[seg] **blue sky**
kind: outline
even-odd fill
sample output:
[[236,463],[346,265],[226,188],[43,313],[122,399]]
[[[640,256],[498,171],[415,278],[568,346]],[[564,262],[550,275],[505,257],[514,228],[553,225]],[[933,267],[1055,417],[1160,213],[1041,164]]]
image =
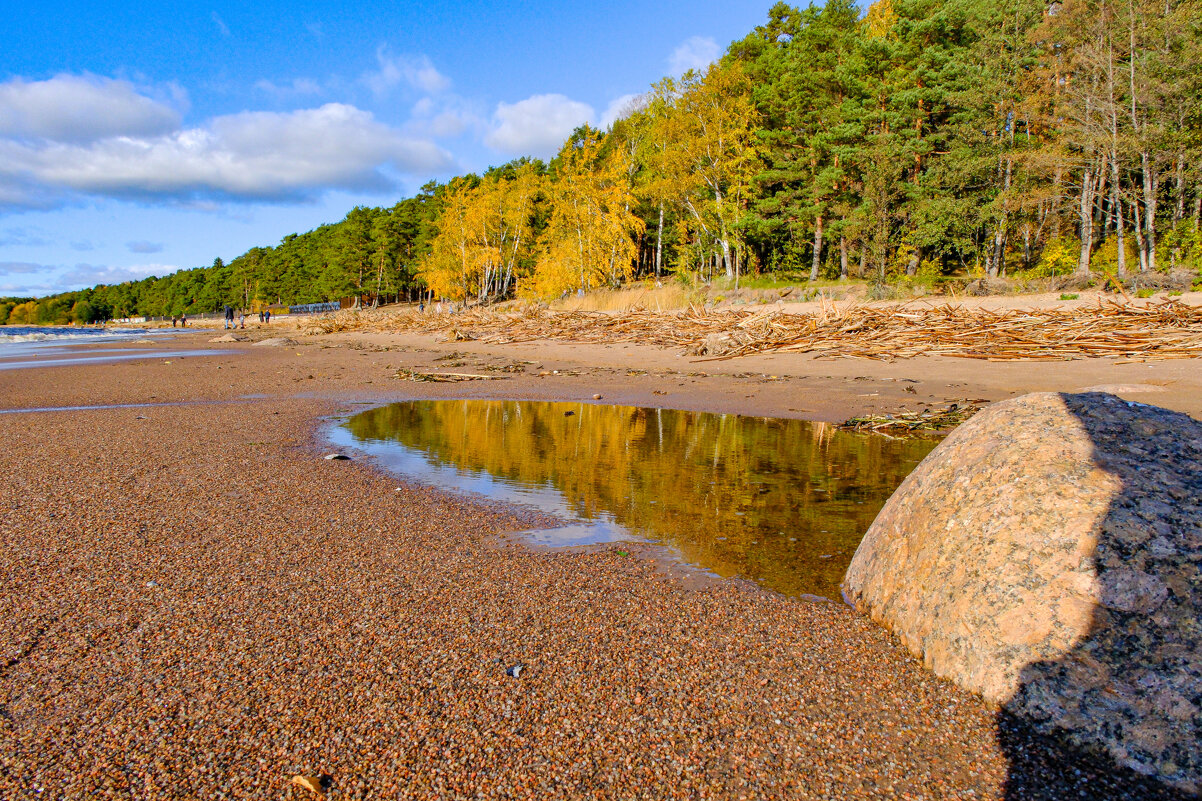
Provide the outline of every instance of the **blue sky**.
[[521,155],[550,157],[570,130],[585,120],[605,126],[628,100],[662,77],[706,64],[765,19],[772,0],[557,2],[364,2],[353,4],[254,2],[204,5],[130,2],[31,4],[3,0],[0,40],[0,295],[38,295],[205,265],[340,218],[355,204],[390,205],[430,180],[483,169]]

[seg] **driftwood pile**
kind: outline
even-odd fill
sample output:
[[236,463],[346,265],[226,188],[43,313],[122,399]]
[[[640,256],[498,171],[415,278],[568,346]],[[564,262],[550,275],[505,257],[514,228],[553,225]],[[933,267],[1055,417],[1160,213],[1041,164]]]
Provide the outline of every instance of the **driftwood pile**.
[[853,417],[838,426],[845,430],[875,433],[893,437],[906,437],[927,436],[939,433],[958,426],[976,413],[982,408],[979,402],[966,400],[953,403],[945,408],[934,408],[916,412],[902,412],[897,414],[869,415]]
[[1151,360],[1202,356],[1202,308],[1170,300],[1153,304],[1107,302],[1088,307],[995,311],[953,305],[826,308],[817,313],[799,314],[775,310],[716,311],[696,308],[674,313],[637,310],[616,314],[581,311],[556,312],[536,307],[516,312],[476,309],[453,314],[428,313],[331,315],[314,321],[308,328],[313,334],[354,329],[438,334],[456,341],[477,340],[490,343],[515,343],[542,340],[605,344],[640,343],[678,349],[695,356],[721,360],[761,352],[809,353],[822,357],[889,359],[934,355],[991,360],[1058,360],[1094,357]]
[[482,380],[496,380],[506,377],[498,375],[440,372],[423,372],[401,368],[395,373],[395,377],[399,379],[421,382],[440,382],[445,383]]

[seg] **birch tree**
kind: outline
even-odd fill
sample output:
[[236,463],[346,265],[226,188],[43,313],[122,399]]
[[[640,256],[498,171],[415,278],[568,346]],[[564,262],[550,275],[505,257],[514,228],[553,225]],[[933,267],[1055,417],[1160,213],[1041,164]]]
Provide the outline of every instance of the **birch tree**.
[[542,296],[552,296],[575,290],[585,291],[621,281],[632,274],[636,248],[634,239],[643,229],[643,222],[630,211],[634,200],[622,151],[611,151],[608,158],[600,158],[605,135],[586,125],[578,129],[562,148],[553,164],[553,178],[548,187],[550,217],[543,236],[530,292]]

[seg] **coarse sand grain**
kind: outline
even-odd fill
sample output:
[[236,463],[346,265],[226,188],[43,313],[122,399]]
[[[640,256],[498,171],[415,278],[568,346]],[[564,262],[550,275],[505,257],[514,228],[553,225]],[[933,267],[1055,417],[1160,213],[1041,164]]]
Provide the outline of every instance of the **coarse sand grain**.
[[[840,604],[787,599],[735,580],[689,590],[640,551],[555,552],[499,543],[498,535],[540,523],[531,513],[401,482],[364,460],[324,461],[321,420],[360,401],[416,397],[434,390],[389,378],[396,367],[433,364],[428,352],[302,346],[182,359],[13,371],[0,386],[0,409],[184,401],[185,405],[0,414],[0,798],[312,798],[296,775],[318,781],[328,798],[946,798],[1155,797],[1156,789],[1082,757],[1065,757],[990,706],[926,672],[889,634]],[[507,387],[518,396],[651,397],[654,375],[570,374],[552,388],[530,374]],[[694,407],[734,405],[759,379],[727,377]]]

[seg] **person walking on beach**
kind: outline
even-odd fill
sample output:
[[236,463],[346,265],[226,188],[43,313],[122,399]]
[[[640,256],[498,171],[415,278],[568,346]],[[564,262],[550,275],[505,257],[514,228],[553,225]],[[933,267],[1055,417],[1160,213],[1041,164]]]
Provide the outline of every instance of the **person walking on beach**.
[[234,313],[233,307],[227,304],[224,308],[225,329],[233,329]]
[[245,312],[241,312],[239,318],[239,328],[245,329],[245,323],[246,317]]
[[264,311],[264,322],[268,324],[270,323],[271,313],[269,309]]

